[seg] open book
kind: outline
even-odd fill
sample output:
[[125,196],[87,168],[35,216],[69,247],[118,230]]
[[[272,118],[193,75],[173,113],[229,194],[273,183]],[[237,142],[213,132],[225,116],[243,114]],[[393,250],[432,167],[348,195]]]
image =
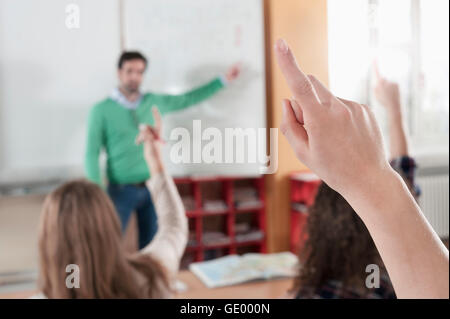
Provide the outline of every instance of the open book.
[[291,277],[296,275],[298,259],[295,255],[289,252],[284,252],[280,253],[268,254],[251,253],[245,254],[241,256],[237,255],[231,255],[204,262],[191,263],[189,269],[209,288],[221,287],[256,280],[267,279],[279,277]]

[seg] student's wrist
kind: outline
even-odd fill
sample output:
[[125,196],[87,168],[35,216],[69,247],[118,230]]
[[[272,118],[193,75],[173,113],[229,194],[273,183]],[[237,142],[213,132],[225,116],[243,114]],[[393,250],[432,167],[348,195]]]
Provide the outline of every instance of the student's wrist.
[[145,158],[146,162],[151,174],[153,175],[163,171],[164,167],[163,162],[161,156],[161,151],[156,149],[154,149],[152,153],[153,154],[146,154]]
[[392,202],[392,197],[400,194],[404,190],[402,178],[399,175],[389,164],[388,166],[382,169],[375,170],[364,177],[364,181],[353,188],[351,188],[341,193],[344,197],[355,210],[362,219],[369,218],[375,213],[382,217],[381,212],[388,210],[385,206]]
[[164,166],[161,160],[159,159],[158,159],[151,161],[149,164],[151,174],[158,174],[164,171]]
[[145,182],[150,191],[153,192],[160,187],[157,186],[163,182],[161,181],[164,181],[166,176],[168,176],[167,170],[166,170],[164,166],[161,166],[160,169],[154,168],[154,171],[151,171],[151,175],[149,179]]
[[389,120],[392,121],[401,122],[403,119],[403,115],[402,108],[400,102],[393,102],[392,104],[387,107],[387,112]]

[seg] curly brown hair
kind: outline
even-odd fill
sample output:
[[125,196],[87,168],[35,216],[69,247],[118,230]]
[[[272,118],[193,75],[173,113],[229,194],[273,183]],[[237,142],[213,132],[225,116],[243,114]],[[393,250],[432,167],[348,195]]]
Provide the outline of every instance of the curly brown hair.
[[384,269],[379,253],[365,225],[356,213],[343,197],[323,182],[319,187],[314,204],[309,211],[306,227],[308,238],[299,253],[300,265],[298,275],[290,292],[302,298],[312,297],[324,285],[331,280],[338,281],[346,288],[359,292],[363,295],[369,292],[365,285],[366,271],[366,266],[370,264],[376,264]]

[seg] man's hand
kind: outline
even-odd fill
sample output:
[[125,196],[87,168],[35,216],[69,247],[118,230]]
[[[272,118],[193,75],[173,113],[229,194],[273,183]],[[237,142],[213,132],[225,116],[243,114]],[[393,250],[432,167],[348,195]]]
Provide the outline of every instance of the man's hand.
[[144,143],[144,157],[146,161],[151,173],[155,174],[162,171],[164,169],[161,157],[161,147],[162,141],[161,134],[162,130],[161,117],[159,112],[157,108],[153,106],[152,111],[155,122],[155,126],[153,127],[149,125],[140,125],[140,132],[136,139],[136,144]]
[[335,97],[319,80],[312,76],[307,76],[299,69],[294,56],[290,49],[283,40],[279,40],[276,45],[276,57],[281,70],[293,95],[292,100],[283,100],[283,120],[281,126],[281,130],[288,140],[298,158],[330,186],[342,194],[354,191],[358,192],[369,184],[367,181],[383,174],[393,172],[387,161],[384,151],[381,134],[372,112],[367,106]]
[[226,76],[227,81],[230,82],[234,81],[239,75],[241,71],[241,68],[240,63],[237,63],[228,69],[228,70],[225,76]]

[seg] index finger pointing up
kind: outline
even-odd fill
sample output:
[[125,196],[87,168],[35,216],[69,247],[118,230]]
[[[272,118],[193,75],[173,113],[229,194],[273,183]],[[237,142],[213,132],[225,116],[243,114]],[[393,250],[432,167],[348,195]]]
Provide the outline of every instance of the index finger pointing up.
[[162,126],[161,121],[161,117],[158,108],[155,106],[153,106],[152,109],[152,111],[155,123],[155,129],[159,135],[160,133],[161,135],[161,128]]
[[305,109],[320,103],[313,86],[305,74],[298,67],[296,60],[288,46],[283,39],[279,39],[276,44],[276,49],[275,47],[277,62],[295,98],[302,106]]

